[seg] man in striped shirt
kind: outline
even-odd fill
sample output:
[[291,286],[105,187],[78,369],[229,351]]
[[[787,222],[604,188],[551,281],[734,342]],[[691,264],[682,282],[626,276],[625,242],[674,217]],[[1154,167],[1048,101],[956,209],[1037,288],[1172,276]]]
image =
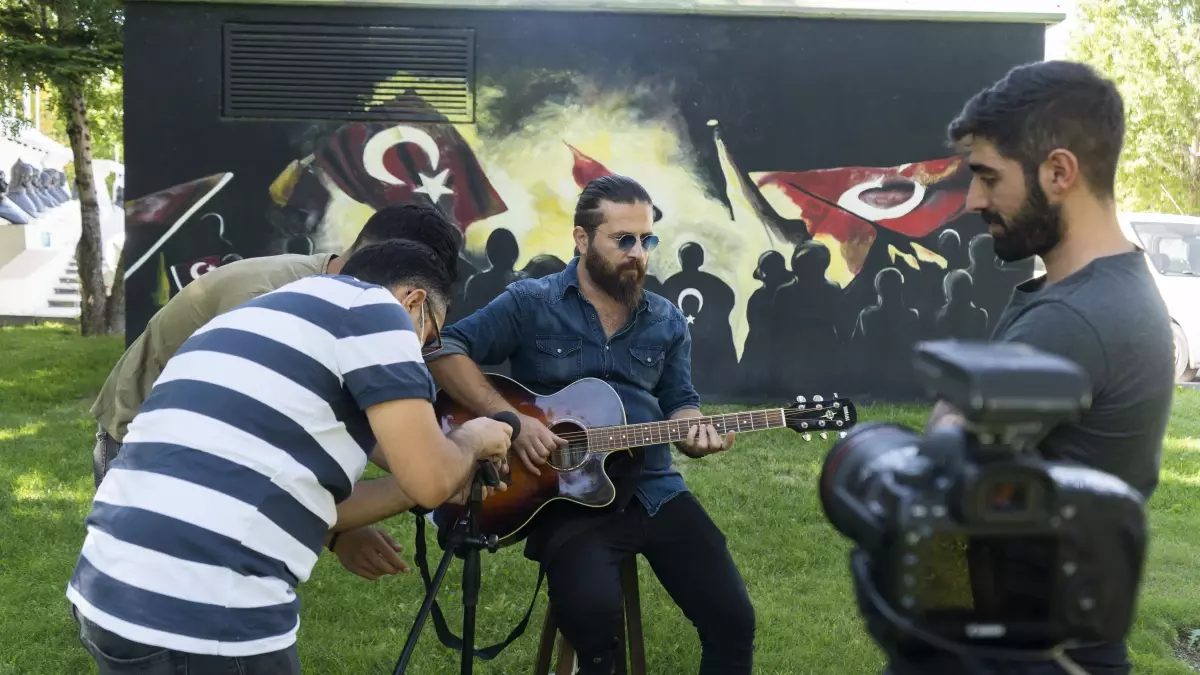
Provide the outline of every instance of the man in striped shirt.
[[[339,274],[345,261],[359,248],[391,239],[415,240],[432,248],[445,266],[452,284],[456,281],[461,233],[436,207],[414,203],[398,203],[383,208],[371,215],[350,247],[340,254],[324,253],[309,256],[290,254],[254,257],[225,265],[188,284],[155,315],[114,366],[91,410],[98,423],[97,441],[92,452],[96,487],[119,452],[128,426],[140,408],[165,365],[187,338],[211,319],[262,294],[302,278],[317,274]],[[408,570],[396,552],[402,549],[383,528],[365,527],[342,533],[328,545],[346,569],[371,581]],[[369,480],[358,489],[376,489]]]
[[[299,674],[296,639],[300,615],[295,586],[308,579],[328,532],[359,527],[414,507],[434,508],[465,488],[478,458],[503,464],[512,430],[505,424],[481,417],[444,436],[431,409],[436,388],[422,358],[440,345],[437,326],[446,314],[450,283],[444,265],[429,248],[411,241],[395,240],[361,248],[347,260],[339,275],[313,275],[264,294],[214,318],[188,338],[168,362],[128,429],[121,451],[97,490],[77,566],[67,589],[83,642],[104,675],[190,673]],[[353,490],[369,459],[390,470],[394,481],[375,481],[376,491]]]

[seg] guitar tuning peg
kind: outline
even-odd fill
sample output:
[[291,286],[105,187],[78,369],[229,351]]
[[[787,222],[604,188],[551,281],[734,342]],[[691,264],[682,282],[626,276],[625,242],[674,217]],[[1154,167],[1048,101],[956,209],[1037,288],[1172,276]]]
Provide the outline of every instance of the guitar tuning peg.
[[838,394],[835,391],[832,395],[833,398],[835,399],[840,398]]
[[823,401],[823,397],[820,395],[814,395],[813,400],[815,402],[819,402]]
[[844,438],[847,436],[847,432],[843,431],[841,432],[839,432],[839,438]]
[[822,439],[826,439],[828,438],[828,434],[826,432],[822,432],[821,431],[820,436]]
[[803,396],[797,396],[796,398],[796,402],[800,404],[804,404],[806,402],[806,398]]
[[802,436],[803,440],[807,442],[807,441],[811,441],[811,434],[807,432],[806,432],[802,434]]

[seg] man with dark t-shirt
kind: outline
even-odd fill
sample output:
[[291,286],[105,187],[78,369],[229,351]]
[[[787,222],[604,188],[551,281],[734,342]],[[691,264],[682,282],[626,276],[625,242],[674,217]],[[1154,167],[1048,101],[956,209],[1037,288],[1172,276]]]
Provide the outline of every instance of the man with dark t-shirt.
[[[1071,359],[1087,373],[1092,389],[1092,405],[1078,421],[1054,428],[1038,447],[1045,459],[1079,463],[1117,476],[1149,498],[1157,486],[1161,451],[1173,397],[1173,346],[1169,315],[1152,278],[1144,252],[1129,242],[1119,228],[1114,195],[1115,172],[1124,136],[1123,100],[1112,83],[1082,64],[1052,61],[1016,67],[997,83],[971,99],[949,127],[950,139],[968,153],[973,177],[967,199],[968,210],[979,212],[989,228],[997,256],[1008,263],[1040,255],[1047,273],[1019,285],[997,323],[992,340],[1021,343]],[[1067,672],[1058,664],[971,663],[940,653],[902,653],[888,647],[892,674],[924,672],[1051,675]],[[1124,641],[1066,651],[1069,658],[1090,675],[1126,675],[1132,671]],[[1021,550],[973,551],[1005,569],[1003,594],[1021,594],[1022,580],[1050,572]],[[930,426],[961,423],[961,416],[942,401],[931,414]]]

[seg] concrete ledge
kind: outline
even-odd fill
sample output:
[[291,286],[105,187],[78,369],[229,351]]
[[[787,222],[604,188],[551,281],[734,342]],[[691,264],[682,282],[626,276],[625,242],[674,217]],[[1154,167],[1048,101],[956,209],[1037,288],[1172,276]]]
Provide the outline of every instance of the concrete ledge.
[[78,317],[72,316],[57,317],[27,316],[13,316],[0,314],[0,326],[33,325],[41,325],[53,323],[68,325],[78,325],[79,321]]

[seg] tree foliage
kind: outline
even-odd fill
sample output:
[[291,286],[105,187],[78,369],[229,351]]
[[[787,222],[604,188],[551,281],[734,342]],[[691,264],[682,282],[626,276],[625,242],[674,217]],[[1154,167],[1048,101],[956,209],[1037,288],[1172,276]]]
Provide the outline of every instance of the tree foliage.
[[0,0],[0,105],[9,106],[17,114],[6,121],[8,128],[0,130],[15,133],[32,121],[24,118],[21,102],[24,91],[45,87],[51,95],[43,102],[58,114],[54,128],[44,130],[47,135],[65,144],[69,142],[66,132],[69,110],[62,93],[75,87],[81,90],[87,102],[91,133],[97,144],[95,158],[113,159],[113,146],[123,144],[123,114],[122,69],[124,8],[120,0]]
[[[120,71],[112,75],[88,81],[84,94],[88,107],[89,124],[93,140],[93,158],[114,160],[119,159],[113,149],[123,147],[123,82]],[[68,146],[69,140],[66,130],[65,104],[54,91],[50,98],[50,104],[58,114],[51,129],[43,131],[53,139]]]
[[[124,0],[0,0],[0,101],[15,109],[24,91],[47,87],[53,91],[54,104],[73,150],[75,181],[80,200],[81,228],[76,255],[82,289],[81,332],[85,335],[121,332],[124,321],[123,265],[119,262],[111,297],[105,289],[100,214],[93,164],[93,128],[111,136],[115,120],[118,125],[120,114],[96,112],[113,106],[113,83],[118,83],[123,54]],[[99,139],[111,150],[111,139]]]
[[1091,64],[1116,82],[1126,102],[1127,124],[1126,146],[1117,181],[1122,209],[1200,215],[1200,0],[1079,0],[1078,25],[1069,38],[1068,57]]

